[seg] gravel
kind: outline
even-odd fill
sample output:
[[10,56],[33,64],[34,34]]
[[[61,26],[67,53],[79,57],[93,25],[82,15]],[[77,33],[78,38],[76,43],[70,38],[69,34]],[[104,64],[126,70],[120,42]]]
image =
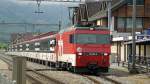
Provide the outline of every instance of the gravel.
[[[126,69],[128,68],[126,68],[112,64],[108,74],[110,74],[106,76],[117,81],[121,82],[123,84],[150,84],[150,74],[137,74],[133,75],[129,74],[128,70]],[[85,77],[81,76],[82,75],[72,73],[67,71],[60,71],[50,70],[47,70],[43,71],[39,71],[39,72],[56,79],[61,81],[65,83],[66,84],[94,84],[94,83]],[[12,79],[12,73],[13,72],[9,71],[8,66],[6,63],[1,60],[0,61],[0,73],[2,73],[6,75],[9,79]],[[30,67],[32,67],[34,69],[52,69],[49,67],[45,66],[29,62],[27,62],[27,66]],[[91,76],[94,78],[98,80],[104,84],[114,84],[107,81],[106,80],[96,76]],[[27,84],[32,84],[32,81],[28,79]]]
[[[87,78],[80,75],[76,74],[66,71],[60,71],[50,70],[47,70],[43,71],[38,71],[41,73],[56,79],[57,80],[61,81],[66,84],[92,84],[93,82],[88,79]],[[48,68],[50,69],[50,67],[48,67],[41,65],[29,62],[27,64],[28,66],[33,68],[36,69],[43,69],[41,68],[45,69],[49,69]]]

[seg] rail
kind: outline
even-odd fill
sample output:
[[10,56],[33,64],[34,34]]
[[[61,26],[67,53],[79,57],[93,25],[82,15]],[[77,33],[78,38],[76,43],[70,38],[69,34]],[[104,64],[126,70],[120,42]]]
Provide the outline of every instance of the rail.
[[[29,79],[33,80],[36,84],[48,84],[47,82],[52,82],[52,84],[65,84],[62,82],[44,74],[41,73],[33,69],[32,69],[28,67],[26,69],[31,71],[27,72],[26,75]],[[0,57],[5,62],[11,67],[13,65],[11,63],[13,61],[5,56],[5,57],[3,56],[3,57]],[[5,84],[5,83],[0,83],[0,84]],[[11,84],[15,84],[15,83],[11,83]],[[44,79],[45,81],[42,80]],[[7,83],[6,84],[7,84]],[[9,84],[9,83],[8,83]]]
[[[111,78],[107,77],[109,75],[101,74],[97,74],[97,76],[93,76],[87,75],[82,74],[83,77],[85,77],[90,80],[95,84],[105,84],[106,81],[110,83],[111,84],[122,84],[122,83]],[[101,81],[93,77],[97,77],[100,78],[104,80],[104,82]]]
[[[33,76],[34,74],[40,76],[40,78],[44,78],[42,79],[46,80],[50,82],[53,82],[53,84],[64,84],[64,83],[51,77],[41,73],[37,71],[30,68],[27,69],[32,71],[29,71],[33,73],[27,73],[27,75],[28,77],[33,79],[34,80],[38,82],[37,84],[43,84],[44,83],[45,84],[45,80],[44,82],[42,81],[38,81],[41,79],[39,79],[35,76]],[[46,84],[47,84],[47,83],[46,82]]]
[[93,84],[103,84],[101,82],[95,79],[94,78],[87,75],[82,74],[83,77],[85,77],[93,82],[95,83]]
[[[16,81],[13,81],[7,78],[8,77],[4,74],[0,73],[0,84],[16,84]],[[5,58],[1,57],[0,58],[0,59],[4,61],[4,62],[8,64],[8,66],[12,66],[12,64],[8,62],[12,61],[9,59],[6,60]],[[9,68],[10,70],[10,67]]]
[[100,79],[101,78],[114,84],[122,84],[122,83],[113,79],[103,75],[99,75]]

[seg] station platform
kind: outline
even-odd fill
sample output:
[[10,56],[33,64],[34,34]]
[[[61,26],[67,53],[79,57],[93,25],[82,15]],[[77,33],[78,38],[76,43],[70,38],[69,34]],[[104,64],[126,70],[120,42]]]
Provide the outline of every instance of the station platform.
[[108,75],[108,77],[120,82],[123,84],[149,84],[150,82],[150,73],[135,74],[130,74],[127,68],[126,67],[118,66],[118,64],[117,63],[113,63],[112,65],[111,63],[110,69],[108,74],[112,74],[110,75]]

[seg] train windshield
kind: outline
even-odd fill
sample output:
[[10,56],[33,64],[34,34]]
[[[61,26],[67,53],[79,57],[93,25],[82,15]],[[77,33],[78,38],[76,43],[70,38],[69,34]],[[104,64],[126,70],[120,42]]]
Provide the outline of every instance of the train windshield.
[[102,34],[76,34],[75,37],[76,43],[83,44],[109,44],[110,42],[110,35]]

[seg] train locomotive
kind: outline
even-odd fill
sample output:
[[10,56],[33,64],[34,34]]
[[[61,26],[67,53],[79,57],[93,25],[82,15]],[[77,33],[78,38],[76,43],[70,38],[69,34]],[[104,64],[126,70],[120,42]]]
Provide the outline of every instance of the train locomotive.
[[109,61],[110,53],[110,46],[111,48],[110,39],[110,31],[107,29],[102,29],[94,27],[81,27],[73,26],[70,28],[62,30],[58,33],[54,34],[48,34],[50,33],[44,34],[42,34],[33,38],[29,40],[27,40],[14,44],[11,45],[9,50],[8,54],[15,55],[24,56],[33,61],[34,59],[34,62],[41,61],[48,61],[48,63],[57,68],[59,68],[75,72],[108,72],[108,70],[110,65]]

